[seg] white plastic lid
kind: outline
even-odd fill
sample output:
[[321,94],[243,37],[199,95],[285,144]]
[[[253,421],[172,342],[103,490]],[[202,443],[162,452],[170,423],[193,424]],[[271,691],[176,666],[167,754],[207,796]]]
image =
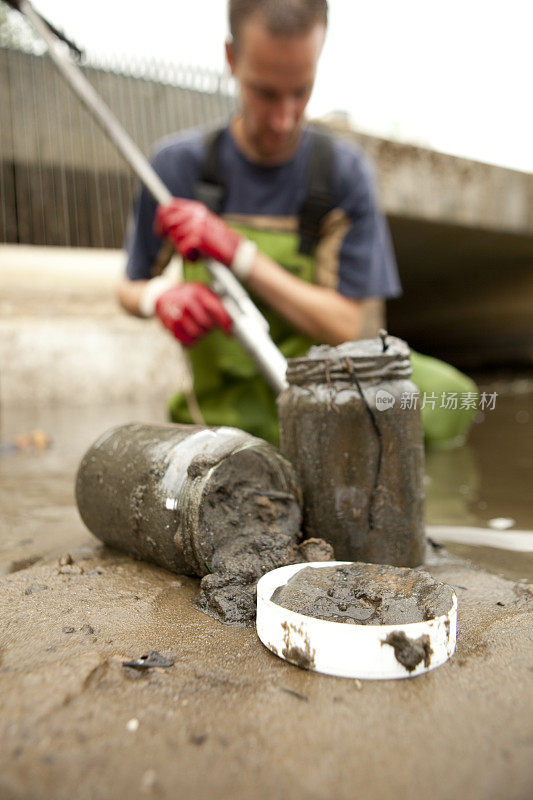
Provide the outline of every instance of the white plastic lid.
[[257,632],[260,639],[269,650],[280,657],[303,668],[335,676],[362,679],[390,679],[414,677],[440,666],[454,653],[456,641],[457,599],[455,593],[449,612],[426,621],[394,625],[367,625],[333,622],[297,613],[275,603],[270,599],[275,589],[286,584],[288,580],[300,570],[309,567],[320,568],[343,565],[351,562],[325,562],[310,562],[282,567],[269,572],[260,579],[257,586]]

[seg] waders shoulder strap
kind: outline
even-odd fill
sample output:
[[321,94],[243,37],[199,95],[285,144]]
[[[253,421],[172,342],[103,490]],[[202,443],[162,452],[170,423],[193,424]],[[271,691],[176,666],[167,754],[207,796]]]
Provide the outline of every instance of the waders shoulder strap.
[[[335,206],[332,185],[334,154],[332,139],[327,133],[310,130],[311,141],[306,194],[298,213],[298,228],[300,236],[299,253],[310,255],[318,241],[322,220]],[[209,132],[205,140],[206,153],[199,180],[195,189],[195,198],[206,205],[213,212],[219,214],[222,210],[226,189],[220,165],[220,151],[221,141],[226,127]]]
[[306,194],[299,212],[299,231],[300,237],[299,252],[306,255],[311,255],[319,239],[321,223],[323,219],[335,206],[332,185],[334,154],[332,138],[324,133],[312,129],[311,134],[311,145],[308,169],[308,178]]
[[217,214],[221,213],[224,198],[226,193],[226,189],[220,166],[220,147],[225,128],[221,128],[214,131],[209,132],[206,137],[205,144],[206,152],[199,180],[196,185],[195,190],[195,199],[203,203],[213,212]]

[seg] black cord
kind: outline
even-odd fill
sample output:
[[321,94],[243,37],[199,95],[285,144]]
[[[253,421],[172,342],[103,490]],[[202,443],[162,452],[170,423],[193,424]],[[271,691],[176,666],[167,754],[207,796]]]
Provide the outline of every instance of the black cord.
[[367,411],[370,417],[378,442],[378,450],[377,465],[374,483],[371,492],[369,502],[369,510],[368,515],[369,529],[374,531],[374,505],[380,477],[383,453],[383,438],[374,413],[367,400],[363,392],[352,365],[347,356],[346,361],[347,368],[350,375],[358,390]]
[[42,21],[46,24],[49,29],[57,38],[66,43],[71,51],[79,62],[83,58],[84,52],[79,48],[59,30],[51,23],[40,14],[38,14]]

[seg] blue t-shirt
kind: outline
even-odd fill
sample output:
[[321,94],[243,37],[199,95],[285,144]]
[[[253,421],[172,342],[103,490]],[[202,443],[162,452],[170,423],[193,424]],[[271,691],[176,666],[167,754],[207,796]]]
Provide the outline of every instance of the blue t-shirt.
[[[337,291],[350,298],[382,297],[389,298],[399,296],[401,289],[394,254],[387,225],[376,200],[371,169],[359,151],[340,140],[334,140],[334,169],[332,187],[336,207],[344,212],[348,222],[338,253]],[[238,215],[295,218],[305,197],[311,138],[307,129],[303,132],[298,150],[288,162],[275,166],[263,166],[252,162],[238,149],[229,127],[224,130],[220,145],[220,167],[225,183],[226,194],[222,211],[223,215]],[[153,167],[174,196],[193,199],[206,153],[205,132],[197,130],[172,136],[161,143],[152,161]],[[156,203],[144,188],[135,206],[133,231],[125,237],[128,254],[126,275],[133,280],[150,278],[152,266],[156,261],[163,242],[152,232]]]

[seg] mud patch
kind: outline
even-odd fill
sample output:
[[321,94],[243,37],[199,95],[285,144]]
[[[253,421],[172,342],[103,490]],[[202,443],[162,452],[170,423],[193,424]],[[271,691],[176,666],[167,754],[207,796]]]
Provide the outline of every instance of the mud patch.
[[121,662],[123,667],[125,667],[140,670],[146,670],[154,668],[161,669],[167,669],[173,666],[175,662],[175,658],[172,656],[165,656],[157,651],[149,651],[136,659]]
[[7,571],[8,574],[10,574],[27,569],[41,561],[41,556],[37,555],[34,555],[12,561]]
[[201,610],[229,624],[252,624],[255,618],[256,602],[256,585],[259,578],[271,569],[294,561],[297,556],[297,544],[301,521],[300,507],[293,492],[265,488],[270,481],[259,475],[260,466],[254,453],[245,452],[233,457],[234,464],[214,473],[201,505],[199,522],[194,544],[195,552],[210,573],[202,578],[197,604]]
[[[251,531],[247,529],[239,544],[238,537],[216,552],[214,560],[218,567],[217,571],[202,578],[196,604],[199,609],[227,624],[253,626],[256,615],[256,592],[257,582],[266,572],[288,564],[302,563],[306,561],[330,560],[334,558],[332,547],[320,539],[306,540],[298,545],[299,529],[293,530],[290,535],[270,529],[261,529],[250,536]],[[322,558],[316,558],[320,554]]]
[[301,626],[295,626],[285,622],[282,625],[284,632],[284,646],[282,652],[282,656],[288,661],[303,669],[313,669],[315,665],[315,658],[316,652],[314,648],[311,648],[308,636],[303,631]]
[[[198,528],[194,544],[196,553],[208,567],[210,573],[202,578],[197,605],[201,610],[227,624],[253,626],[256,614],[256,582],[266,573],[281,566],[312,560],[330,560],[334,558],[333,549],[323,540],[315,539],[300,543],[301,511],[295,487],[288,491],[265,488],[276,486],[276,478],[271,463],[267,464],[250,450],[233,456],[231,467],[227,464],[225,469],[215,471],[201,505]],[[266,470],[273,470],[269,476]]]
[[425,668],[429,668],[433,651],[430,645],[430,641],[429,636],[425,634],[416,639],[411,639],[402,631],[393,631],[383,640],[382,645],[387,644],[394,648],[395,656],[398,662],[402,664],[408,672],[412,672],[423,659]]
[[424,621],[448,613],[453,603],[453,591],[451,587],[437,581],[425,571],[356,562],[348,565],[320,568],[308,567],[301,570],[283,586],[276,589],[271,598],[273,602],[295,612],[320,619],[351,624],[378,625],[394,625]]

